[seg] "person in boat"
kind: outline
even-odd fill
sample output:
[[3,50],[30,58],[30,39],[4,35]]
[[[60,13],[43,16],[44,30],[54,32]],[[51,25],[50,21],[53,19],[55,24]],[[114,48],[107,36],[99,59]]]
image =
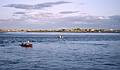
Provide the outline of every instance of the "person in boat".
[[61,39],[64,37],[61,35],[59,35],[58,38]]
[[20,44],[20,46],[25,47],[32,47],[32,45],[28,40],[27,43],[24,43]]

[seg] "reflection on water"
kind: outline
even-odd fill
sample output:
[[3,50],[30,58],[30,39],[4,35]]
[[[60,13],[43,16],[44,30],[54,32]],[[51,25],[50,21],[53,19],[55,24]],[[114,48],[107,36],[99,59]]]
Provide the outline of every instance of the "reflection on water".
[[[114,33],[0,33],[0,70],[119,70],[120,68],[120,34]],[[33,48],[24,48],[19,46],[20,42],[30,41],[33,45]],[[61,40],[58,35],[62,35],[63,37]]]

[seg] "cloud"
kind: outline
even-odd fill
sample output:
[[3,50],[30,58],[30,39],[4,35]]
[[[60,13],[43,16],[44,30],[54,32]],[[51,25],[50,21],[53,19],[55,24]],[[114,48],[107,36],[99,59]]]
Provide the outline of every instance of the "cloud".
[[58,13],[62,14],[69,14],[78,13],[80,11],[63,11]]
[[[9,19],[0,19],[0,24],[8,25],[6,24],[9,23],[14,23],[14,25],[16,25],[20,23],[23,24],[22,26],[24,26],[26,24],[30,25],[28,24],[30,24],[32,28],[32,25],[42,26],[44,24],[49,26],[50,25],[55,24],[56,27],[55,28],[63,27],[72,26],[88,27],[89,28],[107,28],[120,29],[120,20],[119,22],[120,17],[119,15],[109,16],[108,17],[102,16],[79,16],[81,15],[77,16],[61,17],[58,16],[60,15],[56,16],[56,14],[52,13],[26,13],[26,15],[23,15],[23,17],[16,19],[11,19],[13,18]],[[53,26],[49,27],[50,28]],[[10,24],[9,26],[11,26]]]
[[39,18],[37,19],[41,18],[45,18],[54,17],[54,15],[55,14],[51,13],[43,12],[45,13],[41,12],[34,12],[30,13],[26,13],[27,16],[31,16],[33,18],[37,18],[35,19]]
[[54,17],[59,18],[61,16],[59,14],[55,14],[50,12],[41,12],[37,11],[33,11],[31,12],[16,12],[13,14],[17,15],[21,15],[22,18],[31,19],[37,19],[35,20],[42,19],[47,19],[48,17],[48,19],[52,18],[56,18]]
[[119,15],[115,16],[116,15],[112,16],[107,16],[109,17],[101,16],[87,16],[89,15],[85,16],[78,15],[76,16],[63,16],[59,14],[50,13],[46,12],[38,12],[36,13],[29,13],[25,15],[26,19],[29,20],[27,19],[35,20],[39,22],[42,21],[42,22],[53,23],[97,23],[95,24],[100,23],[107,23],[108,24],[112,22],[113,23],[120,23],[120,19],[119,21],[120,17]]
[[[14,12],[13,15],[14,18],[4,19],[0,19],[1,24],[3,21],[3,23],[8,22],[15,22],[13,21],[17,22],[20,21],[18,22],[24,21],[32,23],[50,23],[55,21],[56,19],[61,17],[61,15],[49,12],[43,12],[35,11],[29,12],[25,11],[27,12]],[[17,18],[16,19],[16,17],[17,17]]]
[[110,16],[110,20],[111,19],[120,23],[120,15],[116,15],[114,16]]
[[2,6],[5,7],[11,7],[21,9],[32,9],[33,7],[33,5],[20,4],[9,4],[7,5]]
[[24,22],[26,20],[24,19],[20,19],[22,18],[17,19],[13,18],[10,18],[6,19],[0,19],[0,23],[13,23],[20,22]]
[[47,23],[45,22],[50,23],[73,23],[71,24],[78,23],[94,23],[99,24],[97,23],[105,24],[103,23],[108,24],[110,23],[115,24],[113,23],[118,24],[120,24],[120,15],[108,16],[107,17],[103,16],[91,16],[93,15],[89,16],[91,15],[87,16],[89,15],[83,15],[85,16],[81,15],[73,16],[74,15],[70,16],[65,16],[58,13],[58,14],[53,13],[49,12],[39,12],[33,11],[35,12],[15,12],[16,16],[18,14],[22,15],[18,18],[14,19],[0,19],[0,22],[6,22],[4,21],[8,22],[11,21],[9,22],[13,21],[11,22],[18,21],[22,21],[33,22],[34,24],[34,20],[35,21],[39,23],[42,22]]
[[72,2],[61,1],[57,1],[59,2],[49,2],[38,4],[33,5],[23,4],[10,4],[2,6],[4,7],[11,7],[19,9],[43,9],[48,7],[52,7],[53,6],[63,4],[70,3]]
[[27,12],[14,12],[14,14],[25,14]]
[[[73,23],[76,22],[74,23],[78,22],[77,23],[83,22],[88,23],[100,22],[104,19],[100,19],[103,17],[100,18],[99,16],[82,16],[78,15],[80,16],[72,16],[60,18],[58,21],[60,22],[71,23],[71,22]],[[105,19],[104,16],[103,18]]]

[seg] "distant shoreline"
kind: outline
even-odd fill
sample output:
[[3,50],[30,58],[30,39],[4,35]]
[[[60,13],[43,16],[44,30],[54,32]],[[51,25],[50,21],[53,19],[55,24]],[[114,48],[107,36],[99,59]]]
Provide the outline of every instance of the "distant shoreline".
[[0,29],[0,32],[60,32],[64,33],[62,32],[69,33],[120,33],[120,29],[117,30],[113,29],[85,29],[77,28],[74,28],[70,29],[62,29],[48,30],[43,30],[37,29],[39,30],[31,29],[25,29],[27,30],[23,29]]
[[[59,33],[120,33],[120,32],[56,32]],[[24,32],[27,33],[31,33],[29,32],[38,33],[57,33],[55,32],[38,32],[30,31],[28,32]],[[9,33],[7,32],[0,32],[1,33]],[[11,32],[16,33],[18,32],[11,31]],[[21,33],[22,33],[22,32],[21,31]]]
[[[57,32],[60,33],[120,33],[120,32]],[[46,33],[44,32],[34,32],[37,33]],[[56,33],[54,32],[48,32],[51,33]]]

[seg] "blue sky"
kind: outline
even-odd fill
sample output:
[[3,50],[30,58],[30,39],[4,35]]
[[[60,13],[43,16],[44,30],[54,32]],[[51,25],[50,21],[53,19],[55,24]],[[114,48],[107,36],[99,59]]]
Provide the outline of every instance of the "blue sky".
[[0,3],[0,28],[17,29],[49,29],[66,28],[72,28],[76,27],[85,28],[105,28],[120,29],[120,7],[120,0],[1,0]]

